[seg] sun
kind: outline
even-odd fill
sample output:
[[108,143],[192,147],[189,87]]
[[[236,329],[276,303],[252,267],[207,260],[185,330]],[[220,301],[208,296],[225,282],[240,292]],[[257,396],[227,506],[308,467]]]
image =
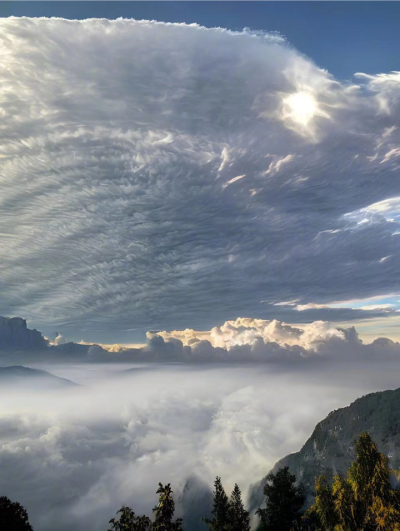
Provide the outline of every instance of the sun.
[[286,118],[289,118],[303,126],[307,126],[312,119],[319,111],[317,102],[313,96],[306,92],[298,92],[288,96],[283,100],[284,108],[284,114]]

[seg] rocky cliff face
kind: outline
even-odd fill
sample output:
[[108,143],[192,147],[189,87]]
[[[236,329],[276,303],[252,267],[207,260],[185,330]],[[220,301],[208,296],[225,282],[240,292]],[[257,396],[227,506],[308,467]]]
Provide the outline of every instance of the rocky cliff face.
[[[330,481],[336,473],[345,474],[349,466],[355,457],[354,448],[354,440],[364,431],[369,432],[372,438],[377,444],[379,451],[389,456],[391,469],[400,469],[400,389],[392,391],[387,391],[370,394],[358,399],[349,406],[332,412],[322,421],[318,423],[311,436],[299,452],[289,455],[279,461],[273,469],[274,473],[280,468],[286,466],[295,474],[298,482],[304,485],[307,496],[307,505],[310,505],[313,499],[315,477],[323,473]],[[260,507],[264,499],[263,492],[264,480],[254,488],[250,497],[250,503],[252,511]]]
[[40,332],[35,329],[31,330],[27,328],[27,325],[25,320],[19,317],[8,318],[0,316],[0,351],[26,351],[24,350],[41,351],[47,347],[47,340],[45,340]]

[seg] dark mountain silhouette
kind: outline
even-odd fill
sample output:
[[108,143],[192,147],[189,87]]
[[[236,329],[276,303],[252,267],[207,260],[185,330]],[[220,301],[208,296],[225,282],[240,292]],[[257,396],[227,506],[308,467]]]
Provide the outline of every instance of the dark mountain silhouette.
[[[354,442],[362,432],[367,431],[378,446],[378,450],[389,457],[391,469],[400,469],[400,389],[372,393],[358,399],[349,406],[331,412],[325,419],[318,423],[313,432],[300,451],[289,455],[277,462],[272,471],[276,473],[278,469],[288,466],[291,472],[295,474],[298,482],[303,484],[307,498],[307,505],[311,504],[314,494],[314,482],[316,477],[322,474],[330,481],[334,475],[338,473],[345,474],[352,461],[355,459]],[[263,493],[265,478],[253,488],[250,497],[250,509],[254,512],[262,503],[264,498]]]
[[0,316],[0,353],[2,358],[8,362],[21,364],[28,363],[32,359],[30,355],[33,351],[38,359],[45,361],[103,361],[115,361],[100,345],[84,344],[69,342],[56,345],[51,345],[47,339],[36,329],[31,330],[27,326],[26,320],[19,317],[8,318]]
[[26,320],[19,317],[8,318],[0,316],[0,351],[24,351],[28,350],[35,351],[40,351],[47,348],[48,342],[42,335],[40,332],[35,329],[31,330],[27,328]]
[[23,385],[25,388],[31,385],[38,386],[42,389],[49,389],[71,387],[79,385],[69,380],[58,377],[46,371],[18,365],[13,366],[0,367],[0,383],[2,387],[9,385]]
[[178,500],[179,505],[182,510],[184,521],[184,529],[192,531],[207,531],[209,527],[206,523],[202,521],[203,517],[211,518],[211,514],[213,502],[213,495],[212,490],[208,484],[198,477],[193,475],[187,479]]

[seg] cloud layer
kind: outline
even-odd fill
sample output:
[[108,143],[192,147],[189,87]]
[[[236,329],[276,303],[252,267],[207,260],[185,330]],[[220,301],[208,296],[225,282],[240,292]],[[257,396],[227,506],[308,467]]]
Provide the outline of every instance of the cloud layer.
[[30,389],[28,385],[17,393],[1,387],[0,400],[9,405],[0,422],[0,493],[20,502],[27,508],[34,529],[38,531],[87,531],[105,531],[109,520],[124,503],[131,505],[136,512],[150,514],[156,499],[155,491],[159,481],[171,482],[178,499],[188,477],[195,475],[211,487],[216,474],[221,474],[226,490],[231,490],[235,481],[239,482],[245,496],[250,485],[264,477],[279,458],[300,448],[318,422],[334,408],[342,407],[364,393],[398,386],[399,362],[387,364],[350,364],[320,368],[318,363],[289,372],[278,368],[222,367],[155,366],[124,372],[122,367],[108,367],[44,366],[55,375],[76,381],[80,386],[66,390]]
[[275,320],[270,321],[258,319],[239,318],[234,321],[227,321],[221,326],[213,327],[209,333],[199,333],[190,329],[168,332],[148,333],[148,343],[141,353],[142,359],[171,360],[197,362],[239,362],[244,363],[261,362],[288,363],[292,365],[302,361],[315,361],[348,362],[373,360],[382,362],[390,360],[400,360],[400,344],[384,337],[378,338],[368,345],[363,343],[354,327],[348,328],[338,328],[328,322],[318,321],[301,326],[294,326]]
[[[47,333],[61,325],[78,340],[85,330],[102,340],[117,331],[132,329],[210,328],[213,324],[245,314],[300,322],[318,318],[336,320],[387,314],[387,310],[317,309],[320,304],[393,293],[398,289],[400,166],[400,74],[357,75],[353,84],[341,84],[276,36],[134,20],[99,20],[21,19],[12,18],[0,20],[1,136],[0,154],[1,208],[0,258],[2,266],[0,315],[22,315]],[[313,303],[312,309],[299,312],[292,306],[271,306],[276,303],[295,300],[300,308]]]

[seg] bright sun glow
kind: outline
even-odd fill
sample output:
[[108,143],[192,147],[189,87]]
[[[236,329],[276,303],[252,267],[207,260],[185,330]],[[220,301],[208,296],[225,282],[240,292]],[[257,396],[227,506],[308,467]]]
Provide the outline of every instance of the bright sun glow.
[[314,97],[308,93],[304,92],[300,92],[293,94],[284,99],[286,117],[293,119],[296,122],[306,127],[310,121],[318,112],[318,106]]

